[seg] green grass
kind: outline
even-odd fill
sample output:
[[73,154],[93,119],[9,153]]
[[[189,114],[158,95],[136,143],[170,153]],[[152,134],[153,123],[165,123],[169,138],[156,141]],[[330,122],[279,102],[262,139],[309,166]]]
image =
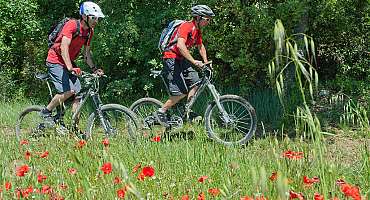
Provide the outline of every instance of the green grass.
[[[342,179],[351,184],[359,186],[362,196],[369,195],[370,189],[370,140],[360,139],[342,138],[338,136],[316,141],[292,139],[283,136],[279,138],[268,136],[264,138],[255,138],[245,147],[225,147],[207,139],[202,126],[191,126],[186,130],[195,132],[194,137],[162,137],[162,142],[153,142],[148,139],[143,139],[134,145],[121,137],[111,138],[109,147],[105,148],[101,142],[103,138],[99,136],[90,141],[82,148],[76,148],[77,140],[73,137],[61,137],[53,136],[41,138],[26,145],[21,145],[15,140],[13,128],[17,114],[28,102],[23,103],[5,104],[0,105],[1,138],[0,143],[1,166],[0,171],[1,188],[0,199],[14,199],[17,189],[24,189],[30,186],[34,188],[41,188],[44,184],[53,187],[53,192],[67,199],[113,199],[117,198],[116,190],[130,184],[130,188],[125,197],[151,199],[168,199],[172,196],[176,199],[181,199],[182,195],[188,194],[192,199],[196,199],[197,195],[203,191],[208,199],[240,199],[243,195],[256,196],[262,194],[270,199],[289,199],[288,193],[290,190],[303,193],[307,199],[312,199],[315,192],[323,194],[326,200],[333,196],[345,199],[339,188],[335,183],[337,179]],[[138,172],[132,173],[133,167],[140,162],[142,166],[152,166],[155,170],[155,176],[147,178],[143,181],[137,180]],[[289,150],[304,152],[304,159],[292,160],[282,157],[282,152]],[[14,167],[26,164],[32,169],[23,177],[16,177]],[[309,188],[304,187],[303,176],[311,177],[316,176],[320,178],[320,182]],[[105,161],[113,163],[113,169],[110,174],[104,175],[100,168]],[[212,197],[207,190],[211,188],[219,188],[221,192],[217,197]],[[42,184],[37,182],[38,173],[48,176]],[[113,179],[117,176],[121,177],[124,182],[117,185],[113,184]],[[35,199],[48,199],[48,195],[34,193]],[[272,172],[277,172],[279,178],[274,181],[268,180]],[[48,158],[39,158],[38,152],[49,151]],[[8,181],[12,183],[12,188],[6,192],[3,185]],[[31,152],[31,160],[26,160],[24,155],[27,150]],[[70,167],[78,170],[74,176],[67,172]],[[208,176],[204,183],[197,182],[200,176]],[[64,191],[58,186],[64,182],[68,187]]]

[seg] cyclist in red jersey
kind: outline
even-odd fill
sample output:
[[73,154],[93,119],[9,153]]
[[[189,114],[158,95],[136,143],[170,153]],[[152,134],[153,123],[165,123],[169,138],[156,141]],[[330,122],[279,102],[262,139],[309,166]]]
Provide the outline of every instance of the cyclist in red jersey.
[[[44,118],[48,125],[52,126],[55,124],[51,112],[54,108],[69,98],[78,93],[81,89],[80,81],[76,75],[80,75],[82,70],[74,64],[74,61],[78,56],[82,47],[84,46],[84,57],[86,62],[95,73],[102,75],[104,70],[100,69],[97,69],[92,61],[90,49],[90,41],[94,32],[93,30],[99,19],[105,17],[100,8],[97,4],[88,1],[81,4],[80,9],[80,14],[81,18],[78,20],[70,20],[66,22],[57,37],[54,44],[50,47],[46,61],[46,65],[48,69],[48,73],[58,93],[53,98],[50,102],[44,109],[40,111],[40,116]],[[74,112],[79,104],[79,99],[75,98],[73,102],[72,109]],[[80,27],[79,35],[72,37],[77,31],[77,27]]]
[[[164,126],[168,127],[166,111],[187,95],[188,102],[194,95],[200,82],[200,79],[197,72],[192,67],[193,65],[200,68],[203,64],[208,62],[206,50],[205,46],[203,45],[202,38],[201,27],[207,26],[215,15],[213,11],[207,5],[197,5],[191,8],[191,13],[193,17],[192,21],[185,22],[179,26],[173,35],[170,41],[177,39],[176,43],[168,48],[163,54],[163,63],[164,67],[161,74],[168,80],[167,85],[171,96],[165,103],[163,107],[158,110],[155,114],[158,121]],[[194,59],[189,50],[193,46],[197,47],[202,58],[202,61]]]

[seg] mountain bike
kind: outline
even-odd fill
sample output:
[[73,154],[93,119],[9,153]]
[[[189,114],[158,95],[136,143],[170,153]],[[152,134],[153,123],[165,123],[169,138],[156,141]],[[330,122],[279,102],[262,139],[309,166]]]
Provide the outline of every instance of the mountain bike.
[[[184,123],[190,121],[192,110],[190,110],[202,92],[207,88],[213,98],[208,104],[204,114],[205,129],[209,137],[214,140],[225,145],[238,145],[245,144],[255,134],[257,123],[257,119],[255,110],[247,100],[237,95],[220,95],[212,83],[212,76],[213,74],[212,61],[203,66],[201,71],[202,77],[199,87],[195,94],[190,101],[186,103],[183,109],[176,107],[175,109],[177,114],[173,114],[167,117],[171,128],[176,127],[174,128],[182,127]],[[134,102],[130,107],[131,110],[136,113],[144,128],[149,130],[159,124],[154,115],[154,114],[163,104],[159,100],[152,98],[142,98]],[[162,77],[162,80],[167,87],[165,78],[161,75],[161,71],[156,71],[152,70],[150,74],[154,77]],[[166,88],[168,93],[169,93],[168,87]]]
[[[87,122],[85,133],[82,135],[84,139],[90,139],[93,134],[108,137],[117,136],[115,135],[122,134],[127,135],[128,139],[136,139],[135,135],[139,126],[135,113],[126,107],[118,104],[103,104],[99,94],[99,80],[100,76],[94,73],[82,72],[81,78],[83,88],[79,96],[80,103],[76,110],[72,115],[71,120],[71,125],[66,128],[64,121],[65,108],[64,104],[59,105],[56,109],[53,110],[52,115],[55,125],[50,127],[44,119],[38,115],[39,113],[45,106],[34,105],[27,107],[20,113],[16,123],[16,136],[18,140],[37,138],[44,135],[56,133],[60,135],[66,135],[71,132],[79,132],[77,129],[82,108],[86,103],[88,99],[92,99],[92,103],[94,111],[90,113]],[[49,81],[49,74],[36,74],[36,78],[47,83],[50,99],[53,98],[53,93]]]

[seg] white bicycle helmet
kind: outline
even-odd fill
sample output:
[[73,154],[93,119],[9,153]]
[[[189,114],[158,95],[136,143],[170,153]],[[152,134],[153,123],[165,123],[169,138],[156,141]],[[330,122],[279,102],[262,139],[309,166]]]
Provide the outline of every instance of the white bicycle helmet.
[[191,12],[192,16],[197,17],[195,16],[208,17],[214,17],[215,15],[213,11],[206,5],[196,5],[191,8]]
[[96,4],[92,2],[88,1],[83,3],[82,3],[80,7],[80,15],[93,16],[101,18],[104,18],[105,16],[102,12],[100,7]]

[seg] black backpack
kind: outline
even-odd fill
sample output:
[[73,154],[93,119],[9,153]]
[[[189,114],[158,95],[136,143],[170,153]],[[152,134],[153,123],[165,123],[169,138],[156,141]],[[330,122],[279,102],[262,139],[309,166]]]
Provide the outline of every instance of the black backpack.
[[57,23],[52,26],[48,32],[48,47],[49,49],[54,45],[55,41],[57,38],[62,29],[66,22],[67,22],[70,20],[75,20],[77,25],[77,30],[73,35],[72,39],[76,38],[80,33],[80,21],[75,19],[69,18],[66,17]]

